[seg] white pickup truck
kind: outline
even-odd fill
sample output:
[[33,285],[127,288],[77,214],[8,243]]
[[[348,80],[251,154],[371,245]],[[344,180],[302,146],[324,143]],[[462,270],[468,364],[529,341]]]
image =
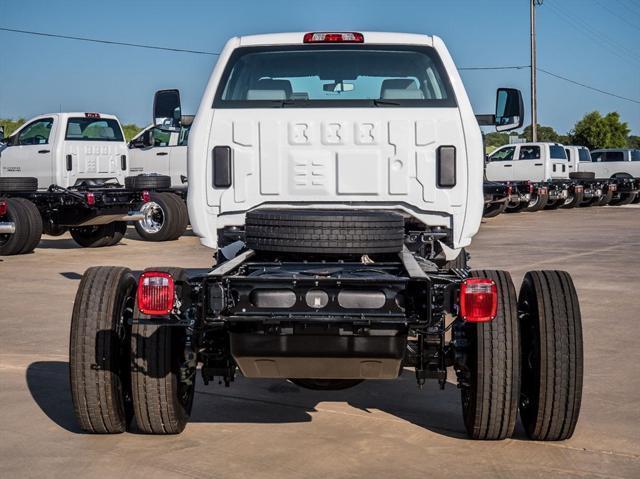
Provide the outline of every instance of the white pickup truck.
[[617,189],[610,203],[612,205],[621,205],[628,204],[640,199],[640,150],[636,149],[599,149],[591,152],[591,163],[587,162],[580,164],[581,170],[593,172],[596,178],[609,179],[615,179],[617,184]]
[[141,207],[144,219],[134,224],[138,234],[146,240],[155,241],[162,241],[175,239],[183,234],[188,224],[188,214],[186,205],[187,185],[187,145],[192,116],[182,116],[180,129],[176,131],[166,131],[153,125],[148,126],[129,142],[130,171],[141,178],[161,177],[167,179],[166,184],[152,193],[150,201]]
[[[138,430],[153,434],[176,434],[186,427],[192,406],[197,372],[207,384],[217,377],[229,386],[239,370],[246,378],[276,378],[313,389],[336,389],[354,386],[365,379],[391,380],[404,373],[414,373],[419,386],[431,378],[446,387],[448,366],[455,370],[466,431],[474,439],[502,439],[512,436],[519,411],[526,433],[535,440],[561,440],[572,436],[578,418],[582,384],[582,336],[578,300],[570,275],[557,271],[527,272],[518,297],[510,275],[505,271],[468,270],[466,248],[480,227],[483,208],[483,144],[479,124],[492,124],[502,131],[520,127],[525,114],[521,94],[516,89],[498,89],[495,115],[475,116],[458,71],[441,38],[424,35],[370,32],[307,32],[234,37],[227,42],[210,77],[190,133],[188,153],[189,188],[188,203],[192,226],[204,245],[220,250],[219,261],[208,273],[191,275],[180,267],[146,269],[137,280],[127,267],[92,267],[85,273],[78,289],[71,322],[70,377],[75,415],[83,431],[115,433],[127,430],[134,413]],[[156,93],[155,123],[167,130],[178,131],[181,106],[176,90]],[[109,332],[109,348],[99,339]]]
[[569,165],[569,176],[573,183],[583,186],[583,197],[580,206],[603,206],[615,201],[614,196],[617,190],[618,183],[625,183],[615,178],[604,178],[597,176],[590,168],[591,162],[591,158],[589,149],[583,146],[566,145],[565,148]]
[[537,142],[539,143],[524,143],[504,145],[493,152],[486,158],[485,174],[488,181],[509,182],[516,185],[526,183],[525,189],[530,189],[530,197],[529,201],[510,203],[506,212],[516,212],[526,209],[530,211],[537,211],[543,209],[554,209],[560,207],[574,207],[578,202],[576,197],[581,191],[575,192],[569,178],[569,168],[565,151],[562,145],[554,143]]
[[120,241],[126,230],[127,221],[143,219],[137,208],[147,199],[147,194],[141,191],[130,191],[120,188],[128,172],[126,144],[120,124],[115,116],[99,113],[51,113],[32,118],[5,140],[0,151],[0,195],[8,204],[8,213],[15,225],[15,234],[0,240],[0,255],[22,254],[30,252],[36,247],[43,232],[56,236],[68,230],[79,245],[86,247],[110,246]]
[[135,136],[129,143],[130,173],[135,174],[157,174],[171,177],[171,189],[187,191],[187,149],[190,124],[184,125],[185,117],[183,116],[180,131],[165,131],[153,125],[148,126]]

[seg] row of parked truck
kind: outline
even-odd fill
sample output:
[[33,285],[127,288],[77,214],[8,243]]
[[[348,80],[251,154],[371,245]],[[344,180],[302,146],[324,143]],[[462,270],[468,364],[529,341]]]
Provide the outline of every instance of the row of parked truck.
[[53,113],[35,116],[7,138],[0,136],[0,255],[24,254],[33,251],[43,233],[57,237],[68,231],[77,244],[83,247],[98,247],[115,245],[124,237],[128,222],[132,222],[142,239],[152,241],[175,240],[183,234],[189,224],[186,204],[186,148],[191,117],[181,118],[181,131],[166,133],[157,128],[147,128],[130,142],[126,143],[120,123],[115,116],[101,113]]
[[[186,206],[187,182],[187,144],[193,116],[181,116],[179,131],[166,131],[155,125],[148,126],[127,144],[120,124],[116,116],[99,113],[56,113],[36,116],[7,138],[0,137],[0,256],[33,252],[43,233],[57,237],[68,231],[77,244],[83,247],[115,246],[124,236],[128,222],[132,223],[142,239],[152,241],[168,241],[178,239],[188,228],[188,214]],[[586,147],[540,142],[503,145],[485,158],[484,217],[493,217],[505,212],[533,211],[582,206],[622,205],[640,201],[640,150],[611,149],[590,151]]]
[[581,146],[565,146],[557,143],[537,142],[504,145],[486,157],[484,190],[485,196],[484,217],[493,217],[505,212],[509,213],[590,206],[621,205],[640,202],[640,149],[601,149],[590,152],[588,148]]

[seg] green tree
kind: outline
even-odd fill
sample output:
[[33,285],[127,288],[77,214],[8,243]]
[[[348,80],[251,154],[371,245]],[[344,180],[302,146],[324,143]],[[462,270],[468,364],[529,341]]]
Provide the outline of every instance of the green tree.
[[4,132],[5,138],[10,136],[15,130],[25,123],[26,120],[23,118],[17,120],[5,119],[0,119],[0,125],[4,126]]
[[485,147],[491,147],[496,148],[506,144],[509,142],[509,134],[501,132],[491,132],[484,135],[485,143]]
[[122,125],[122,127],[125,137],[126,141],[129,141],[135,136],[142,130],[142,128],[134,124],[124,124],[126,125]]
[[636,135],[630,135],[628,138],[628,147],[631,148],[636,149],[640,149],[640,136]]
[[[537,125],[537,141],[544,142],[559,142],[560,135],[552,128],[553,127]],[[532,129],[531,125],[529,125],[523,129],[523,135],[527,141],[532,141]]]
[[577,122],[572,133],[572,143],[585,146],[591,149],[608,148],[623,148],[627,146],[630,130],[626,122],[621,122],[618,112],[611,112],[603,117],[599,112],[595,111],[585,115],[581,120]]

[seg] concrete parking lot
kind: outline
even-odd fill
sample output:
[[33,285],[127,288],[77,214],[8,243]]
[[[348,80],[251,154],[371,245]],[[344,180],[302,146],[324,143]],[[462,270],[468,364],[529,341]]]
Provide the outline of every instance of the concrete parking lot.
[[309,392],[282,380],[238,380],[230,387],[198,384],[192,421],[181,436],[154,437],[133,433],[110,436],[83,435],[74,420],[69,390],[67,353],[70,317],[76,288],[85,269],[92,265],[123,265],[138,271],[148,266],[177,265],[188,268],[205,268],[212,263],[212,251],[202,247],[193,235],[172,243],[143,243],[131,232],[120,246],[95,250],[80,249],[68,238],[45,237],[34,255],[0,258],[0,477],[241,477],[376,478],[451,477],[640,477],[640,265],[640,207],[614,207],[500,216],[485,222],[471,249],[473,267],[510,270],[518,287],[523,274],[530,269],[564,269],[573,275],[581,301],[585,343],[585,377],[582,413],[573,439],[562,443],[528,442],[519,426],[515,438],[499,442],[475,442],[465,438],[458,390],[452,383],[442,392],[431,382],[420,392],[410,371],[395,381],[371,381],[342,392]]

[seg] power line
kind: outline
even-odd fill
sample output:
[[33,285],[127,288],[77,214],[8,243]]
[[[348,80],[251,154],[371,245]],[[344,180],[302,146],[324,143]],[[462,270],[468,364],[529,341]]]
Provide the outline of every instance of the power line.
[[596,4],[600,6],[600,7],[619,19],[628,25],[635,29],[640,30],[640,28],[635,24],[629,21],[628,19],[602,4],[599,0],[594,0]]
[[499,70],[526,69],[530,68],[530,65],[520,65],[516,66],[503,66],[481,67],[463,67],[457,69],[459,70],[471,71],[478,70]]
[[[90,38],[56,34],[0,27],[0,31],[4,31],[16,33],[81,41],[105,44],[149,49],[182,53],[187,53],[214,56],[220,55],[219,53],[187,49],[172,48],[153,45],[132,43]],[[547,74],[594,91],[636,103],[640,103],[640,101],[625,97],[593,87],[581,83],[542,69],[537,68],[537,70]],[[518,70],[530,68],[530,65],[510,65],[508,66],[467,67],[458,68],[462,71],[480,71],[503,70]]]
[[149,49],[174,52],[216,56],[220,53],[185,49],[174,48],[168,47],[162,47],[153,45],[122,42],[84,37],[81,37],[40,32],[0,27],[0,31],[4,31],[23,34],[41,36],[88,42],[124,46]]
[[633,60],[640,63],[640,61],[631,50],[613,40],[601,31],[592,28],[585,22],[563,10],[551,2],[547,3],[553,12],[572,27],[583,35],[591,39],[596,44],[612,53],[625,61]]
[[625,97],[606,91],[584,84],[556,74],[548,71],[541,68],[537,68],[537,70],[546,74],[554,77],[580,86],[600,93],[635,103],[640,104],[640,100],[637,100]]

